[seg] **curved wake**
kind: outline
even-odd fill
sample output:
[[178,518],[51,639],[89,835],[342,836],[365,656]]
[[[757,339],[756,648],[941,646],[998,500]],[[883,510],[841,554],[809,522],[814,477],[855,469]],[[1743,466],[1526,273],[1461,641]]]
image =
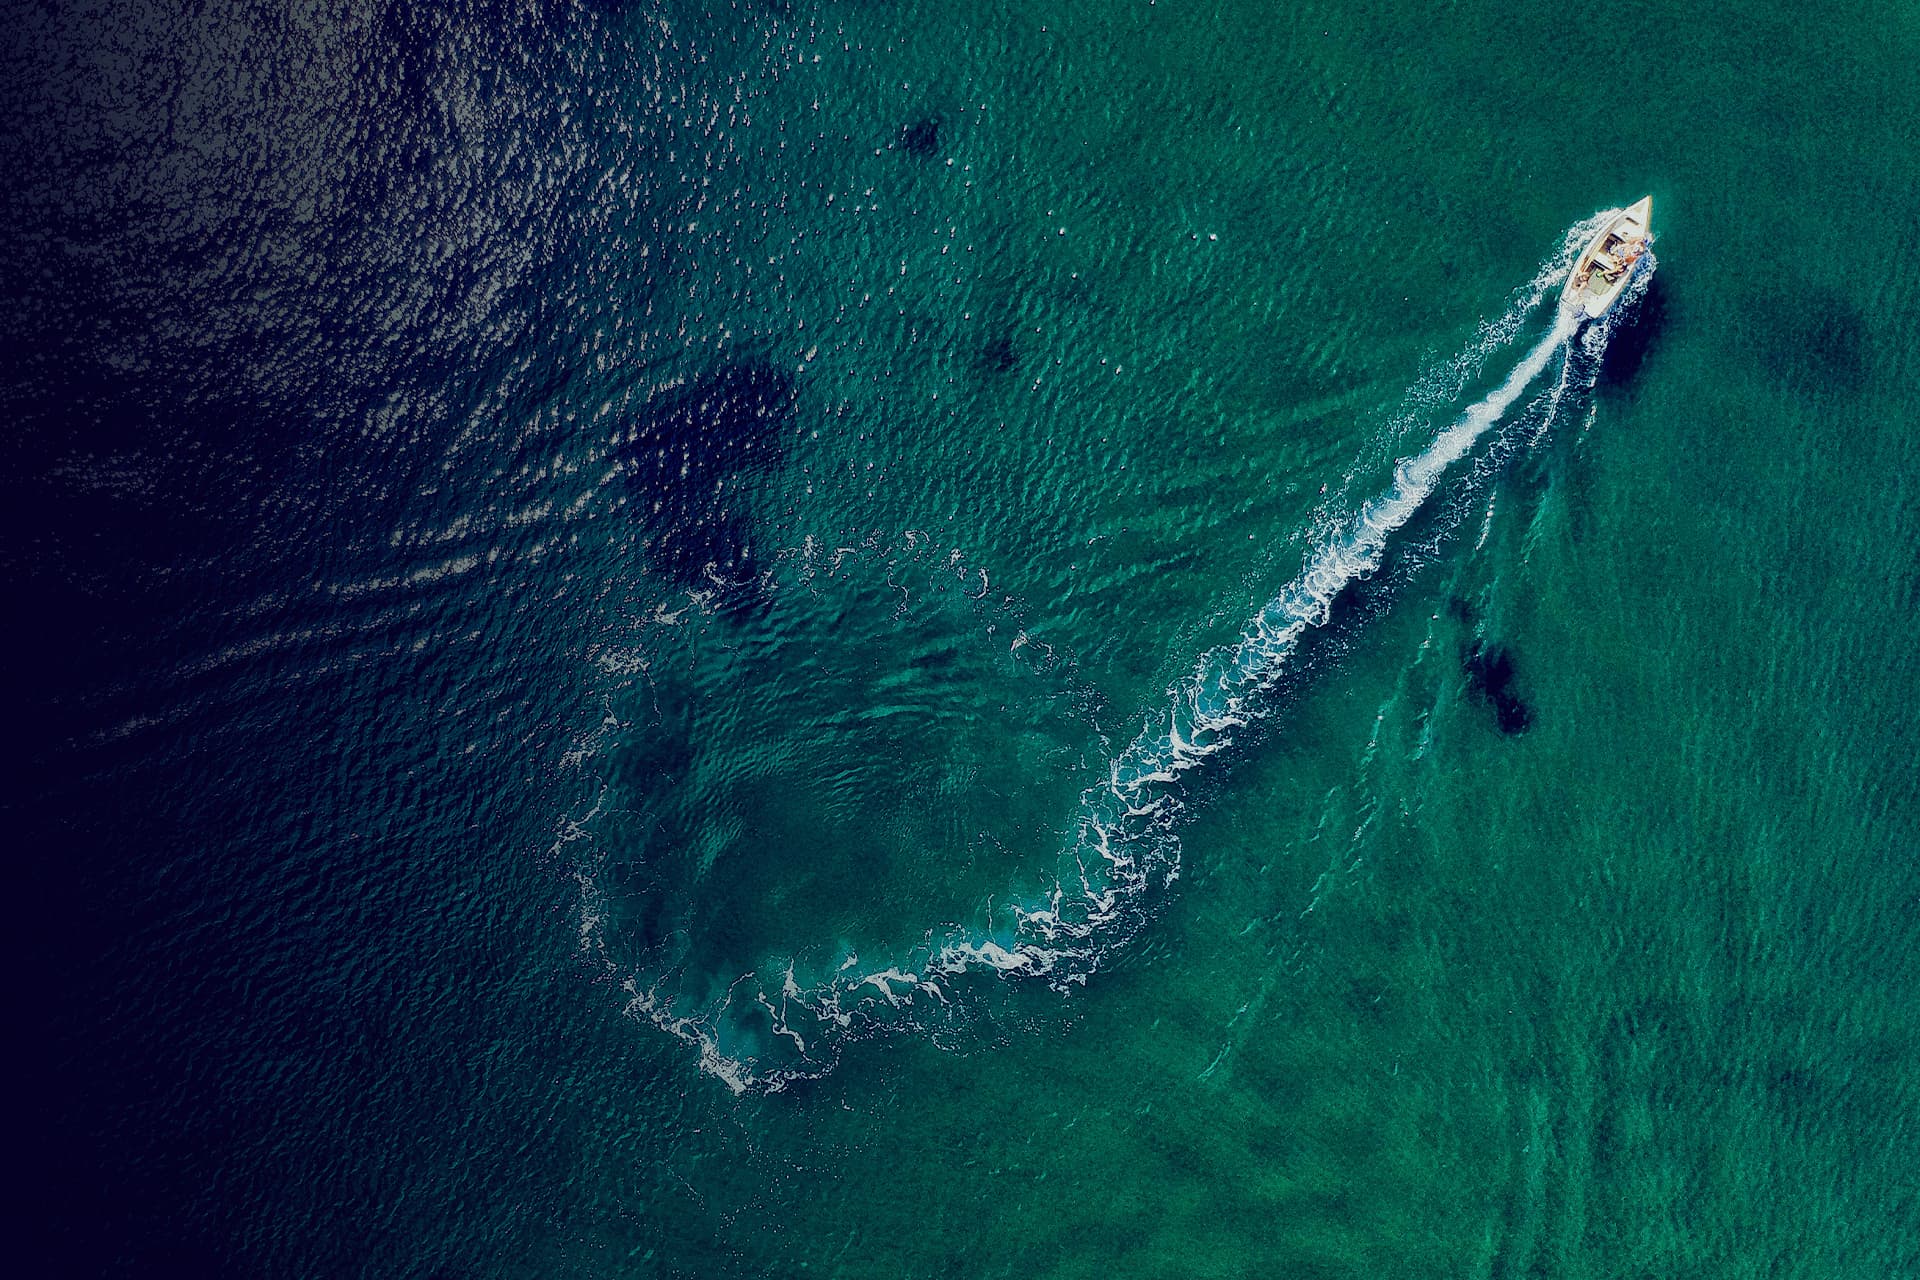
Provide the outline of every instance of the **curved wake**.
[[[1496,388],[1462,412],[1421,451],[1396,463],[1391,485],[1346,517],[1326,518],[1298,575],[1252,617],[1237,641],[1205,653],[1165,708],[1111,763],[1104,781],[1083,793],[1049,891],[1036,900],[999,907],[979,927],[930,930],[918,943],[873,965],[849,955],[834,972],[802,979],[792,964],[770,980],[750,971],[695,1009],[665,990],[666,981],[624,980],[628,1011],[697,1048],[702,1068],[734,1088],[777,1090],[830,1069],[847,1041],[880,1031],[951,1026],[969,1016],[953,980],[973,970],[1036,977],[1061,990],[1083,982],[1152,919],[1154,894],[1180,876],[1180,848],[1175,829],[1181,776],[1227,749],[1237,732],[1255,719],[1306,632],[1325,624],[1341,591],[1379,569],[1391,539],[1427,502],[1445,475],[1504,417],[1574,335],[1578,325],[1554,308],[1555,322]],[[1566,275],[1578,248],[1612,212],[1571,227],[1559,249],[1468,350],[1415,386],[1415,401],[1451,402],[1494,354],[1514,343],[1525,319]],[[586,877],[582,945],[605,956]],[[1598,324],[1587,332],[1587,355],[1596,355],[1607,330]],[[1649,253],[1633,291],[1642,291],[1655,263]],[[1549,418],[1566,384],[1565,375],[1550,397]]]

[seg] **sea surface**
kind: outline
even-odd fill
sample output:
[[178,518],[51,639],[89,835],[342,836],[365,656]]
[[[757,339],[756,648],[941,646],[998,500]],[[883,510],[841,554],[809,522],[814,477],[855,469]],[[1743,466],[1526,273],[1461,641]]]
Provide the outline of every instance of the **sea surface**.
[[[10,6],[5,73],[4,551],[11,643],[13,935],[22,1274],[203,1277],[1920,1278],[1920,667],[1911,656],[1920,596],[1920,268],[1920,12],[1907,0],[1834,5],[981,3],[103,4]],[[1573,256],[1609,213],[1651,192],[1656,240],[1620,309],[1577,332],[1554,306]]]

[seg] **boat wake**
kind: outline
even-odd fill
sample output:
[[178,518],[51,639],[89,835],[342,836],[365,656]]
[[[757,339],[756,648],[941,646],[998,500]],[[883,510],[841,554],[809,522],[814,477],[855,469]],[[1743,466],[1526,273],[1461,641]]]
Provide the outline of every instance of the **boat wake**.
[[[1379,570],[1395,534],[1428,504],[1445,477],[1509,413],[1580,331],[1575,358],[1595,369],[1613,320],[1590,324],[1584,331],[1555,305],[1553,321],[1500,383],[1451,419],[1422,449],[1397,459],[1385,489],[1342,512],[1328,509],[1316,522],[1300,572],[1251,617],[1237,640],[1205,653],[1136,737],[1112,759],[1101,782],[1082,793],[1056,866],[1038,895],[988,906],[975,923],[931,929],[914,943],[877,959],[848,954],[830,973],[801,973],[796,963],[741,975],[694,997],[681,976],[618,975],[629,1012],[694,1047],[703,1069],[736,1090],[775,1090],[830,1070],[851,1041],[906,1030],[939,1033],[964,1024],[984,1006],[969,974],[1033,979],[1064,991],[1082,983],[1149,925],[1162,892],[1181,875],[1179,824],[1185,776],[1227,751],[1241,731],[1264,715],[1304,636],[1327,624],[1342,591]],[[1610,211],[1569,229],[1563,243],[1497,319],[1483,325],[1469,348],[1422,379],[1409,393],[1409,408],[1389,429],[1402,442],[1451,408],[1494,356],[1518,343],[1528,318],[1558,290],[1580,246],[1612,215]],[[590,875],[582,875],[582,947],[613,966]],[[1527,443],[1544,435],[1570,382],[1571,358],[1547,392]],[[1655,265],[1649,253],[1620,314],[1630,309]],[[590,815],[570,824],[575,833],[590,827]]]

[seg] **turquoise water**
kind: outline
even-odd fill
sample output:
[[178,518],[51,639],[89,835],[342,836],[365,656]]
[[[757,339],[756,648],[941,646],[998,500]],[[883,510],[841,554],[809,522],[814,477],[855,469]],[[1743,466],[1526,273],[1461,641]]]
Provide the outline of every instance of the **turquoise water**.
[[[57,623],[35,772],[68,859],[33,884],[86,905],[39,948],[54,1046],[44,1217],[76,1268],[117,1274],[1842,1277],[1920,1276],[1920,1081],[1910,620],[1920,602],[1912,432],[1919,22],[1904,5],[1672,14],[1644,6],[1235,9],[1143,0],[1123,5],[592,7],[247,20],[207,11],[126,30],[39,24],[20,40],[92,50],[95,80],[42,69],[25,134],[49,157],[15,203],[23,296],[46,349],[9,360],[35,509],[55,513],[10,556]],[[1657,254],[1611,321],[1574,333],[1555,323],[1559,281],[1598,217],[1651,191]]]

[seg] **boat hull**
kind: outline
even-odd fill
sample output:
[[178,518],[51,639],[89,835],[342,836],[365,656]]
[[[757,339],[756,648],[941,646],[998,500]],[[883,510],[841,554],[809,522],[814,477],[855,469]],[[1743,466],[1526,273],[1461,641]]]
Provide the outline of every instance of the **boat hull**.
[[1601,318],[1619,301],[1651,239],[1651,195],[1615,215],[1589,242],[1574,263],[1562,295],[1561,309],[1583,321]]

